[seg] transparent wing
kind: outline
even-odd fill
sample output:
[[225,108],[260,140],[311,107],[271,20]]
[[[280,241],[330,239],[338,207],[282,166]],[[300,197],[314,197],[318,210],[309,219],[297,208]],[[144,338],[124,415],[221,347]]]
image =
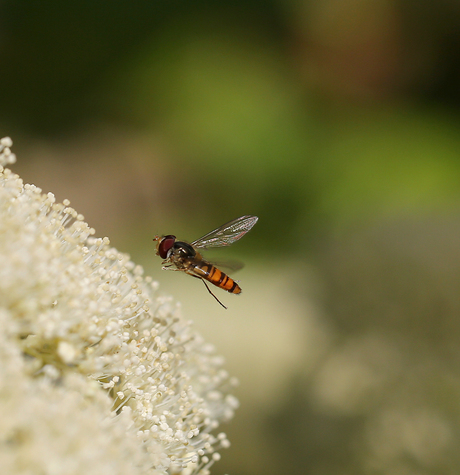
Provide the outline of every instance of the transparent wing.
[[208,248],[229,246],[234,242],[240,239],[256,224],[258,217],[254,216],[242,216],[225,224],[205,235],[199,239],[191,243],[192,246],[198,249],[204,249]]
[[243,268],[244,267],[244,263],[238,260],[230,259],[216,259],[212,258],[208,260],[206,255],[205,260],[210,263],[217,267],[217,268],[226,272],[235,272]]

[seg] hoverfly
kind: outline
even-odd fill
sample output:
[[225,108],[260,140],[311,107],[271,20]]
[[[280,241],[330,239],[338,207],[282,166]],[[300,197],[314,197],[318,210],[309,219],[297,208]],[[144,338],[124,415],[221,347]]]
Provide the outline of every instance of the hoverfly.
[[[202,249],[214,248],[228,246],[240,239],[256,224],[258,217],[254,216],[243,216],[229,222],[210,232],[199,239],[190,243],[182,241],[177,241],[175,235],[156,236],[153,240],[158,242],[156,252],[163,260],[163,270],[183,271],[187,274],[200,279],[204,284],[209,292],[217,301],[221,305],[226,308],[212,292],[206,282],[206,281],[222,289],[234,294],[241,294],[241,288],[236,282],[214,265],[207,261],[202,256],[197,250]],[[234,270],[243,266],[238,263],[232,266]]]

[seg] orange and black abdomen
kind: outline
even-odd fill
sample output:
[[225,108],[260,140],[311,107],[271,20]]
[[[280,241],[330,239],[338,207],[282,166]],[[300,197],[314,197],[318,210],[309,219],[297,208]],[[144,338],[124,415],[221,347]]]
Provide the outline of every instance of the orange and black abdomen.
[[232,279],[213,265],[206,262],[202,262],[194,267],[193,272],[200,277],[204,279],[218,287],[231,293],[237,294],[241,293],[241,289],[239,285]]

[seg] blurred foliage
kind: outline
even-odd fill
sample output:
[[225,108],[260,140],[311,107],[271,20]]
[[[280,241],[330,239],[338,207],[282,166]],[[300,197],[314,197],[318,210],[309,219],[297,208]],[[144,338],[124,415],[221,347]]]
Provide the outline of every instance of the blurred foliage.
[[[25,179],[70,200],[100,234],[110,234],[113,243],[147,265],[154,274],[151,236],[169,231],[190,241],[238,215],[255,214],[261,217],[255,229],[232,251],[261,265],[257,276],[246,273],[245,312],[240,323],[212,318],[202,327],[229,349],[228,359],[242,362],[236,369],[248,386],[241,388],[242,414],[228,430],[234,446],[212,473],[398,474],[458,473],[460,360],[458,306],[460,167],[460,7],[457,2],[428,0],[208,1],[77,2],[5,0],[0,5],[0,135],[12,135],[19,160],[16,171]],[[248,366],[261,374],[266,364],[272,373],[271,405],[255,398]],[[184,306],[197,321],[206,313],[202,294],[187,294],[186,284],[174,274],[172,284],[187,296]],[[299,362],[275,365],[290,348]],[[262,342],[248,320],[271,332]],[[238,337],[225,343],[232,324]],[[293,330],[282,342],[280,327]],[[256,355],[248,365],[244,354]],[[262,295],[257,305],[249,296]]]

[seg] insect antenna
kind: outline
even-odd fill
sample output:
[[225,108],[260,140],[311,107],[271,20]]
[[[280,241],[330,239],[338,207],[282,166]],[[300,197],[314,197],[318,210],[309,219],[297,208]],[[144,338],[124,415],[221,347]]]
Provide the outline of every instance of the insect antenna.
[[204,279],[200,279],[204,284],[208,291],[216,300],[224,309],[228,309],[227,308],[212,292],[208,286]]

